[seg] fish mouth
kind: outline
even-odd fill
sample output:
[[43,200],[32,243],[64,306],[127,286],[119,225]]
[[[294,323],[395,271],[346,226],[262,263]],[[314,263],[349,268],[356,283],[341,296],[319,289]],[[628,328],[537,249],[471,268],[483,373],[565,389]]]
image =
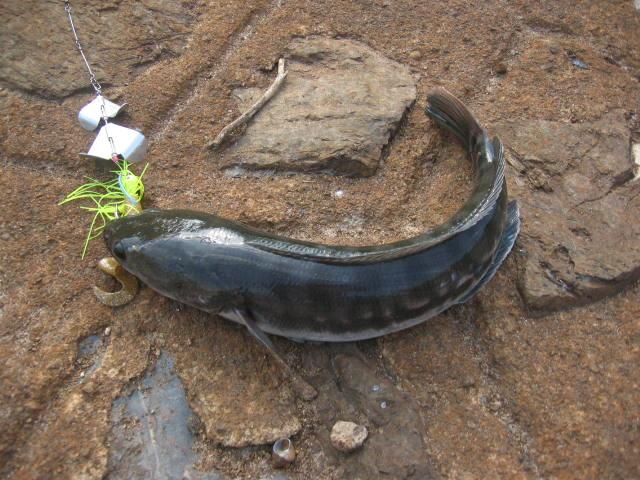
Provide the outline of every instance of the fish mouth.
[[117,219],[108,223],[105,227],[103,233],[103,237],[106,247],[117,260],[121,263],[126,260],[127,249],[126,246],[127,242],[126,239],[127,235],[123,235],[123,219]]

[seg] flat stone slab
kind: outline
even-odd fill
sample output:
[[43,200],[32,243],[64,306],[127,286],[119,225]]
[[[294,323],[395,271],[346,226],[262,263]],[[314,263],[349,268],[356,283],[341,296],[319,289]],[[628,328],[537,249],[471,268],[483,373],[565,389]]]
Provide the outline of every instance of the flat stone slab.
[[640,182],[634,181],[635,167],[632,159],[630,131],[626,123],[623,111],[614,111],[594,123],[575,124],[538,120],[524,120],[498,126],[497,130],[512,149],[512,162],[517,168],[511,170],[513,187],[510,194],[521,203],[524,225],[520,245],[524,246],[527,255],[520,288],[528,305],[535,308],[557,308],[586,303],[616,292],[640,278],[640,226],[637,221],[637,212],[640,205]]
[[[287,77],[279,92],[255,115],[243,136],[228,150],[226,166],[238,169],[288,171],[325,171],[356,176],[369,176],[375,172],[383,155],[384,149],[396,131],[405,113],[416,99],[416,82],[407,67],[387,58],[364,44],[350,40],[322,38],[295,39],[288,47]],[[242,111],[249,107],[261,95],[262,89],[241,89],[234,92]]]

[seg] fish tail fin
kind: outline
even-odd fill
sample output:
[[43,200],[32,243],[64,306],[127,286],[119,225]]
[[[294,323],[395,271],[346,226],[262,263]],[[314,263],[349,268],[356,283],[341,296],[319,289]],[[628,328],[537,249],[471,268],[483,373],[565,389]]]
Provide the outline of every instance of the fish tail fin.
[[455,96],[443,88],[437,88],[428,93],[428,105],[426,111],[427,115],[452,132],[459,140],[465,148],[471,149],[474,138],[485,135],[484,130],[469,109]]
[[485,273],[479,282],[456,303],[464,303],[470,299],[492,279],[498,269],[502,264],[512,249],[519,233],[521,224],[518,205],[516,201],[510,201],[507,207],[507,212],[504,230],[498,247],[496,251],[494,259],[490,267]]

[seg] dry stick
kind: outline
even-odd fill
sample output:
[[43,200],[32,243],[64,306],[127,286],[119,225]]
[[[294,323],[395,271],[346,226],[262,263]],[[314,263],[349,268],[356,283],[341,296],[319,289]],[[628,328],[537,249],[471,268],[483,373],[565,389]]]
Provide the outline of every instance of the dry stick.
[[285,71],[285,62],[284,58],[280,58],[278,64],[278,73],[276,78],[269,88],[265,92],[257,102],[250,107],[247,111],[243,113],[235,120],[222,129],[215,139],[208,144],[208,148],[218,148],[228,134],[237,127],[244,124],[250,120],[255,114],[259,110],[274,96],[283,82],[287,75],[288,71]]

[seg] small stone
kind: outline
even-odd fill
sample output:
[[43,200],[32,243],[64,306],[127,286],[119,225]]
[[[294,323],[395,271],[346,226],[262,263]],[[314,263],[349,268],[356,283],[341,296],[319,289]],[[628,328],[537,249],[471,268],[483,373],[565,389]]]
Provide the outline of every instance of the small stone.
[[368,436],[367,428],[352,422],[344,421],[337,421],[333,427],[330,436],[332,444],[337,450],[344,452],[351,452],[361,447]]
[[409,57],[416,60],[421,58],[422,57],[422,53],[421,52],[417,50],[414,50],[409,53]]
[[553,46],[549,47],[550,54],[551,53],[555,55],[559,53],[560,51],[560,49],[556,46]]
[[106,337],[110,336],[111,332],[111,327],[106,327],[104,331],[104,336]]
[[5,240],[10,240],[11,236],[7,233],[5,232],[0,235],[0,237],[1,239],[7,241]]
[[580,69],[587,69],[589,68],[587,64],[585,62],[578,58],[573,58],[571,61],[574,66]]

